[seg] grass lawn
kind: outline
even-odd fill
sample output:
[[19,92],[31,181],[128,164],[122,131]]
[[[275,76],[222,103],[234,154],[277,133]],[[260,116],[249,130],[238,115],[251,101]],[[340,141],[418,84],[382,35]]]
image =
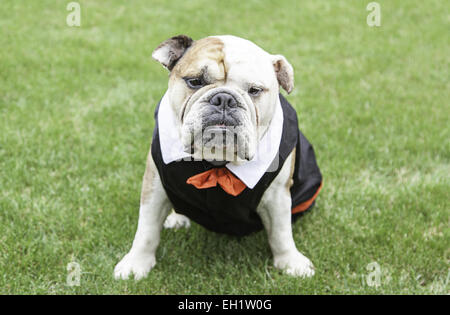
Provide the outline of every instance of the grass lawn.
[[[381,1],[381,27],[369,27],[366,22],[368,1],[241,1],[81,1],[81,27],[69,27],[66,23],[68,1],[24,1],[2,0],[0,12],[0,293],[6,294],[398,294],[450,293],[449,278],[450,98],[449,69],[450,65],[449,6],[442,1]],[[283,54],[295,68],[296,89],[287,98],[297,108],[301,129],[313,144],[324,176],[324,187],[313,210],[293,226],[297,246],[316,266],[316,275],[309,279],[292,278],[274,269],[266,235],[262,232],[240,239],[209,232],[195,224],[188,230],[164,230],[157,254],[158,263],[145,280],[114,281],[112,274],[114,266],[129,249],[136,230],[141,183],[153,127],[153,109],[167,87],[167,72],[150,57],[153,48],[168,37],[184,33],[196,39],[215,34],[231,34],[250,39],[270,52]],[[68,286],[67,264],[77,262],[82,270],[79,286]]]

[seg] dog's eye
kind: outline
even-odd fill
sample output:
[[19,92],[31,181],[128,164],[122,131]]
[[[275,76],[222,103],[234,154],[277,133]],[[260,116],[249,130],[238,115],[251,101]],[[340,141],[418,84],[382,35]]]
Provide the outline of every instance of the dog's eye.
[[255,87],[251,87],[250,89],[249,87],[248,93],[252,96],[257,96],[261,93],[263,89],[261,88]]
[[202,78],[185,78],[185,81],[189,88],[194,89],[198,89],[206,85]]

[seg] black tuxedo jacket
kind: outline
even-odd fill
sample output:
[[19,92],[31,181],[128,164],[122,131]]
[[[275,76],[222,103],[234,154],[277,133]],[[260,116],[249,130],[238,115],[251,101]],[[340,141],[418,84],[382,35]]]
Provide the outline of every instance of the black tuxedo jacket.
[[[313,207],[317,195],[322,183],[322,176],[316,161],[313,147],[299,130],[296,111],[280,93],[280,100],[284,118],[282,136],[278,154],[278,168],[272,172],[266,172],[253,189],[247,187],[242,193],[235,197],[226,193],[220,186],[204,189],[198,189],[186,183],[187,178],[217,167],[206,161],[176,161],[164,165],[159,139],[158,128],[158,118],[159,103],[155,111],[155,124],[151,153],[167,195],[177,213],[185,215],[195,222],[212,231],[234,235],[243,236],[262,229],[263,225],[256,211],[264,193],[281,169],[285,161],[294,148],[296,148],[295,165],[293,176],[293,184],[290,190],[293,210],[292,219],[296,219],[307,210]],[[299,205],[305,207],[299,211],[294,211]]]

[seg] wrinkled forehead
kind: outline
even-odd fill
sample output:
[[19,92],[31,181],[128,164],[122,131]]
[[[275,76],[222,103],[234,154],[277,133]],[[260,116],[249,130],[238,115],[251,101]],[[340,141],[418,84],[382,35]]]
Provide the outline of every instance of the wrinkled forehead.
[[209,76],[215,81],[229,81],[259,83],[268,86],[274,83],[276,79],[271,57],[271,55],[250,41],[240,38],[232,36],[213,36],[195,41],[176,65],[171,73],[179,77],[195,77],[201,75]]

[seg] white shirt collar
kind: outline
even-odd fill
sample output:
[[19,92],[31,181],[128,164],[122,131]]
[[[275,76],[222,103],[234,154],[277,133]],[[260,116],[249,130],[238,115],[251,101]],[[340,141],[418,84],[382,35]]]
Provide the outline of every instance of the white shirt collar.
[[[261,178],[266,172],[275,171],[279,168],[277,162],[279,147],[281,141],[283,125],[283,113],[279,99],[277,97],[277,102],[273,118],[267,131],[260,141],[258,145],[256,153],[252,160],[243,162],[239,164],[227,163],[225,166],[235,175],[251,189],[254,188]],[[177,119],[170,104],[167,92],[163,97],[160,103],[158,115],[159,138],[160,142],[162,157],[165,164],[191,157],[189,153],[185,152],[181,141],[180,128],[177,128]]]

